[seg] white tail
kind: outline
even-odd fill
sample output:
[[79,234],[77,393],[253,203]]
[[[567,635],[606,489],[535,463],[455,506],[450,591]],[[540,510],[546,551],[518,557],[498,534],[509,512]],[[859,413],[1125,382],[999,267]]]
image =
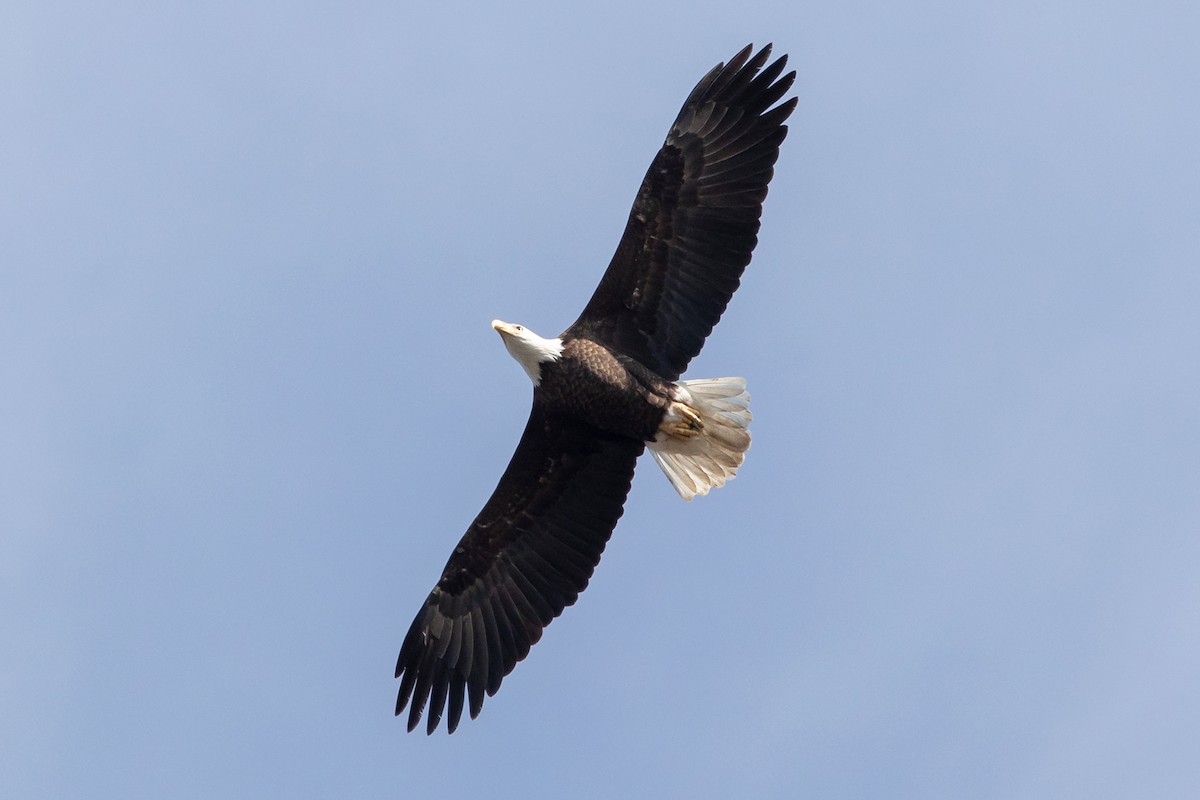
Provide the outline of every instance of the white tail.
[[695,496],[707,494],[710,489],[721,486],[733,477],[744,460],[750,441],[748,426],[752,417],[748,407],[750,398],[743,378],[718,378],[686,381],[675,384],[680,390],[678,400],[671,405],[655,439],[647,443],[651,454],[682,498],[689,501]]

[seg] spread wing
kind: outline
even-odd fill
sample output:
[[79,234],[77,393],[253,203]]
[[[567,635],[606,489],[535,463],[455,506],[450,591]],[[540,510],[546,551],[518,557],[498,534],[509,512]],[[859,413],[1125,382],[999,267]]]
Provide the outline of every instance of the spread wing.
[[401,681],[395,714],[409,706],[408,731],[415,729],[428,700],[427,733],[435,731],[448,700],[448,731],[456,730],[467,698],[472,719],[480,712],[485,694],[494,695],[504,678],[540,638],[543,629],[582,593],[623,510],[642,442],[608,435],[579,423],[543,414],[536,401],[522,438],[493,495],[457,545],[441,577],[410,628],[399,655],[396,675]]
[[783,124],[795,107],[795,98],[771,108],[791,88],[796,72],[780,76],[786,63],[785,55],[763,69],[772,48],[768,45],[752,56],[748,45],[727,64],[718,65],[703,78],[689,96],[642,182],[617,251],[588,305],[566,334],[596,339],[642,362],[670,381],[678,377],[697,353],[724,311],[756,246],[762,206],[787,127]]

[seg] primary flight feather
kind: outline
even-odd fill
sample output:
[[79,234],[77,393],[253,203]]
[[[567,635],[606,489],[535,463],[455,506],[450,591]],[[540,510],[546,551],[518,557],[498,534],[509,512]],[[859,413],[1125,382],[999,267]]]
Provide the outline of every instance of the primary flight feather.
[[677,381],[724,312],[756,245],[762,206],[796,98],[779,103],[794,82],[795,71],[784,74],[786,55],[767,65],[770,44],[753,54],[750,45],[706,74],[689,95],[641,184],[616,254],[579,318],[557,338],[545,339],[523,327],[497,320],[491,324],[535,385],[532,410],[520,442],[494,493],[461,539],[403,641],[395,672],[400,684],[395,714],[408,707],[408,730],[414,730],[428,704],[427,733],[433,733],[445,713],[449,733],[455,730],[466,707],[473,719],[554,618],[584,590],[621,514],[638,458],[646,447],[685,501],[733,478],[750,444],[748,398],[742,378]]

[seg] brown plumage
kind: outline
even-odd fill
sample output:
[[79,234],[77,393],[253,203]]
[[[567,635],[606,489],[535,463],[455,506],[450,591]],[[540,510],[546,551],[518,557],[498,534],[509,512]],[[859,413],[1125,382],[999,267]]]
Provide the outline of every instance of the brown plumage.
[[445,711],[448,731],[454,731],[466,706],[473,718],[555,617],[583,591],[623,510],[637,458],[647,446],[686,500],[732,478],[749,444],[747,398],[741,378],[676,382],[726,308],[755,247],[762,206],[795,98],[777,105],[794,82],[795,72],[783,75],[786,55],[766,67],[770,45],[753,54],[749,46],[708,73],[690,94],[642,182],[616,254],[580,317],[558,339],[544,339],[516,325],[492,323],[535,384],[533,409],[516,451],[490,499],[465,533],[404,639],[395,674],[401,679],[396,714],[408,707],[408,730],[415,729],[428,702],[427,732],[433,733]]

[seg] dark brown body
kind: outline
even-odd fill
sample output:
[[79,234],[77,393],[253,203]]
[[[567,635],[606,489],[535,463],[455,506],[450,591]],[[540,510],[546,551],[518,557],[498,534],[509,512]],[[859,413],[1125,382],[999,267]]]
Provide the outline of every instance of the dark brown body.
[[601,430],[645,442],[654,439],[674,394],[674,386],[633,359],[613,351],[601,344],[584,338],[566,338],[560,360],[541,364],[541,381],[535,389],[534,404],[540,404],[545,411],[585,422]]

